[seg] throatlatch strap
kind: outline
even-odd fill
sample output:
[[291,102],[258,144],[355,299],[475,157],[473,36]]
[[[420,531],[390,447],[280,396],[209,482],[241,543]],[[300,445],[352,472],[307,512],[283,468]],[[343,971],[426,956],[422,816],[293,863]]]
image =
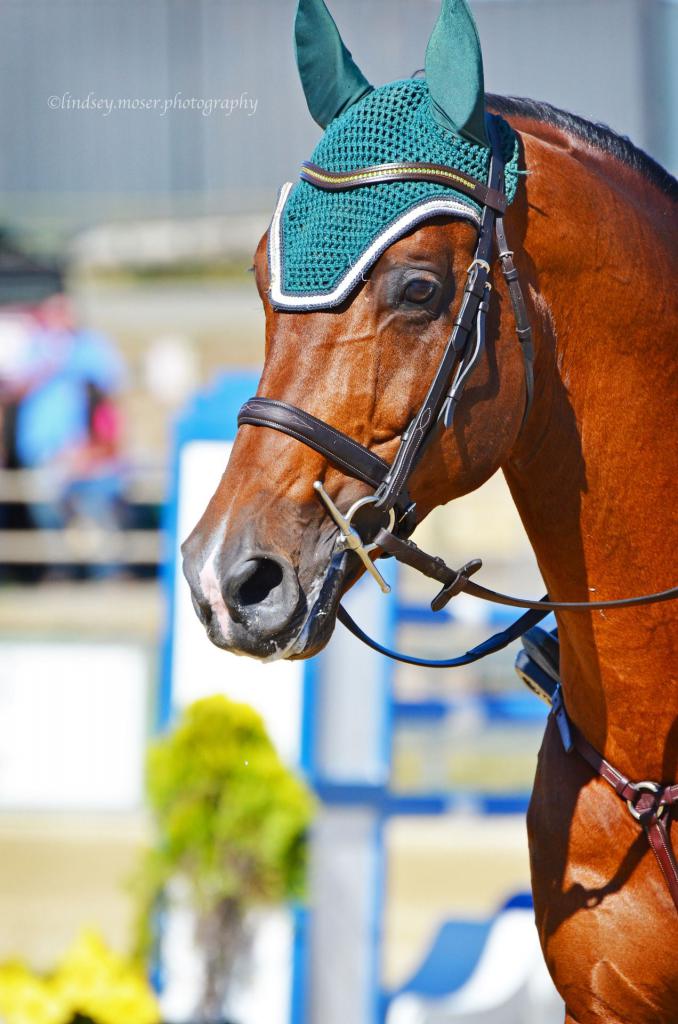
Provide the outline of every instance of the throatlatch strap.
[[495,226],[498,248],[498,254],[504,278],[507,284],[514,315],[517,337],[520,344],[524,365],[526,388],[526,399],[522,423],[525,423],[532,404],[534,385],[534,351],[532,331],[520,283],[518,272],[513,262],[513,252],[509,248],[504,226],[503,216],[497,216]]

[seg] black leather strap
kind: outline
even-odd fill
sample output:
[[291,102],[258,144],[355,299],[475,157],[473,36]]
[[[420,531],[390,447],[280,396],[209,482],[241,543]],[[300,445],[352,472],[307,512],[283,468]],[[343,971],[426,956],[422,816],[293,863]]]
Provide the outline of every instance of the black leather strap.
[[409,565],[428,577],[444,584],[443,588],[431,604],[436,611],[442,608],[450,598],[463,591],[475,597],[498,605],[542,611],[546,614],[557,610],[590,611],[601,609],[630,607],[668,601],[678,597],[678,586],[658,592],[634,597],[599,601],[569,602],[553,602],[548,600],[548,595],[537,601],[513,597],[482,586],[469,578],[480,566],[480,560],[472,561],[459,570],[450,569],[440,557],[427,554],[411,540],[398,537],[381,528],[373,540],[381,549],[401,562]]
[[238,415],[238,426],[247,424],[272,428],[295,438],[318,452],[334,465],[349,475],[359,479],[375,488],[382,482],[389,468],[387,463],[368,449],[345,434],[297,407],[277,400],[261,397],[252,397],[242,407]]
[[526,391],[526,399],[522,423],[524,424],[532,404],[534,385],[534,349],[532,331],[520,283],[518,272],[513,262],[513,253],[509,247],[505,231],[503,216],[497,216],[495,226],[499,258],[503,275],[507,285],[514,315],[517,337],[521,348],[524,364]]
[[[416,416],[403,435],[400,445],[388,474],[377,492],[376,507],[386,511],[395,506],[406,487],[408,480],[427,443],[431,440],[443,409],[446,426],[450,421],[450,405],[445,402],[455,367],[467,348],[481,304],[485,298],[493,245],[496,212],[491,206],[485,205],[482,212],[479,237],[474,258],[469,270],[460,308],[444,353],[428,392]],[[499,144],[494,139],[490,165],[488,187],[498,191],[502,186],[503,160]]]
[[446,430],[452,425],[455,413],[469,377],[478,363],[485,349],[486,327],[486,318],[489,311],[489,287],[478,308],[473,338],[468,343],[454,375],[453,381],[448,391],[439,415],[439,420]]
[[604,609],[623,608],[666,602],[678,598],[678,587],[674,587],[661,591],[632,597],[599,601],[567,602],[548,601],[547,596],[543,599],[536,601],[520,598],[515,598],[487,588],[473,581],[467,580],[461,588],[470,595],[489,602],[505,606],[538,610],[543,610],[547,613],[553,611],[592,611]]
[[547,616],[547,612],[528,611],[504,630],[492,636],[467,652],[454,658],[438,660],[420,658],[389,649],[367,635],[357,624],[341,604],[337,612],[337,619],[358,639],[376,652],[398,662],[419,667],[436,668],[450,668],[461,667],[477,661],[506,647]]

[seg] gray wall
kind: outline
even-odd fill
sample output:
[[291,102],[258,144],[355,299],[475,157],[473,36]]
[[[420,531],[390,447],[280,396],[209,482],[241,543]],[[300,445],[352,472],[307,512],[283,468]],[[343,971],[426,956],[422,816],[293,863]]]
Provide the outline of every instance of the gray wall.
[[[72,230],[110,218],[270,209],[277,185],[294,174],[299,161],[308,155],[318,132],[307,113],[297,78],[291,41],[294,0],[4,0],[0,8],[0,220],[40,229]],[[678,169],[676,141],[678,5],[674,0],[473,0],[484,49],[488,90],[542,98],[607,124],[627,134],[674,170]],[[422,65],[425,46],[438,9],[438,0],[333,0],[330,4],[350,49],[375,84],[407,75]],[[107,116],[95,110],[49,109],[48,97],[171,99],[176,93],[191,97],[257,100],[256,114],[213,112],[208,118],[196,110],[114,111]]]

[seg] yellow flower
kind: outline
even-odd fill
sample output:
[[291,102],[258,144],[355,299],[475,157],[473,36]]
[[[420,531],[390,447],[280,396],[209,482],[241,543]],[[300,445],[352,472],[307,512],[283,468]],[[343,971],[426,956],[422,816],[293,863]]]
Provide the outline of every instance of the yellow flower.
[[49,983],[35,976],[23,965],[16,963],[11,963],[0,966],[0,1017],[4,1024],[69,1024],[72,1018],[72,1012],[70,1006],[62,1000]]
[[54,983],[64,1001],[69,1003],[73,1012],[89,1017],[98,1024],[158,1024],[160,1017],[157,1001],[144,975],[125,959],[113,953],[96,933],[86,930],[78,938],[60,965],[54,977]]
[[23,964],[11,963],[0,966],[0,1019],[3,1024],[69,1024],[78,1013],[98,1024],[159,1024],[160,1016],[157,1001],[144,975],[128,961],[112,952],[95,932],[85,931],[79,936],[53,975],[45,980],[35,976]]

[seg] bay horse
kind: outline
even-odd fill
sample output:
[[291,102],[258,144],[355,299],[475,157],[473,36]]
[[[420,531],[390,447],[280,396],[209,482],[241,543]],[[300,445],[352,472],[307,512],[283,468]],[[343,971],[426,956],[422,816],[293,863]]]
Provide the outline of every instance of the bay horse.
[[[553,600],[579,602],[646,593],[673,582],[677,542],[671,493],[677,472],[675,426],[678,235],[675,214],[678,183],[651,159],[610,130],[534,101],[487,97],[488,109],[507,121],[515,134],[525,175],[504,215],[534,342],[534,394],[526,416],[526,380],[507,283],[491,268],[485,344],[449,429],[435,432],[409,480],[413,526],[434,509],[477,488],[501,468]],[[537,927],[548,968],[566,1005],[566,1024],[674,1024],[678,1019],[678,913],[644,834],[612,789],[582,760],[566,754],[552,717],[542,743],[528,816],[528,836]],[[463,285],[478,244],[478,225],[462,216],[438,215],[413,225],[380,252],[349,293],[332,307],[285,309],[272,302],[270,239],[262,238],[254,259],[256,283],[266,313],[266,355],[257,396],[283,402],[331,424],[390,465],[437,371],[464,294]],[[203,516],[184,545],[184,567],[196,610],[214,644],[259,659],[311,657],[327,644],[342,596],[365,568],[352,552],[336,553],[337,530],[313,485],[319,481],[338,508],[346,509],[374,490],[298,438],[246,422],[240,429],[225,473]],[[558,613],[562,690],[569,719],[592,746],[629,778],[678,782],[678,699],[675,606],[654,605]],[[458,13],[465,4],[442,4]]]

